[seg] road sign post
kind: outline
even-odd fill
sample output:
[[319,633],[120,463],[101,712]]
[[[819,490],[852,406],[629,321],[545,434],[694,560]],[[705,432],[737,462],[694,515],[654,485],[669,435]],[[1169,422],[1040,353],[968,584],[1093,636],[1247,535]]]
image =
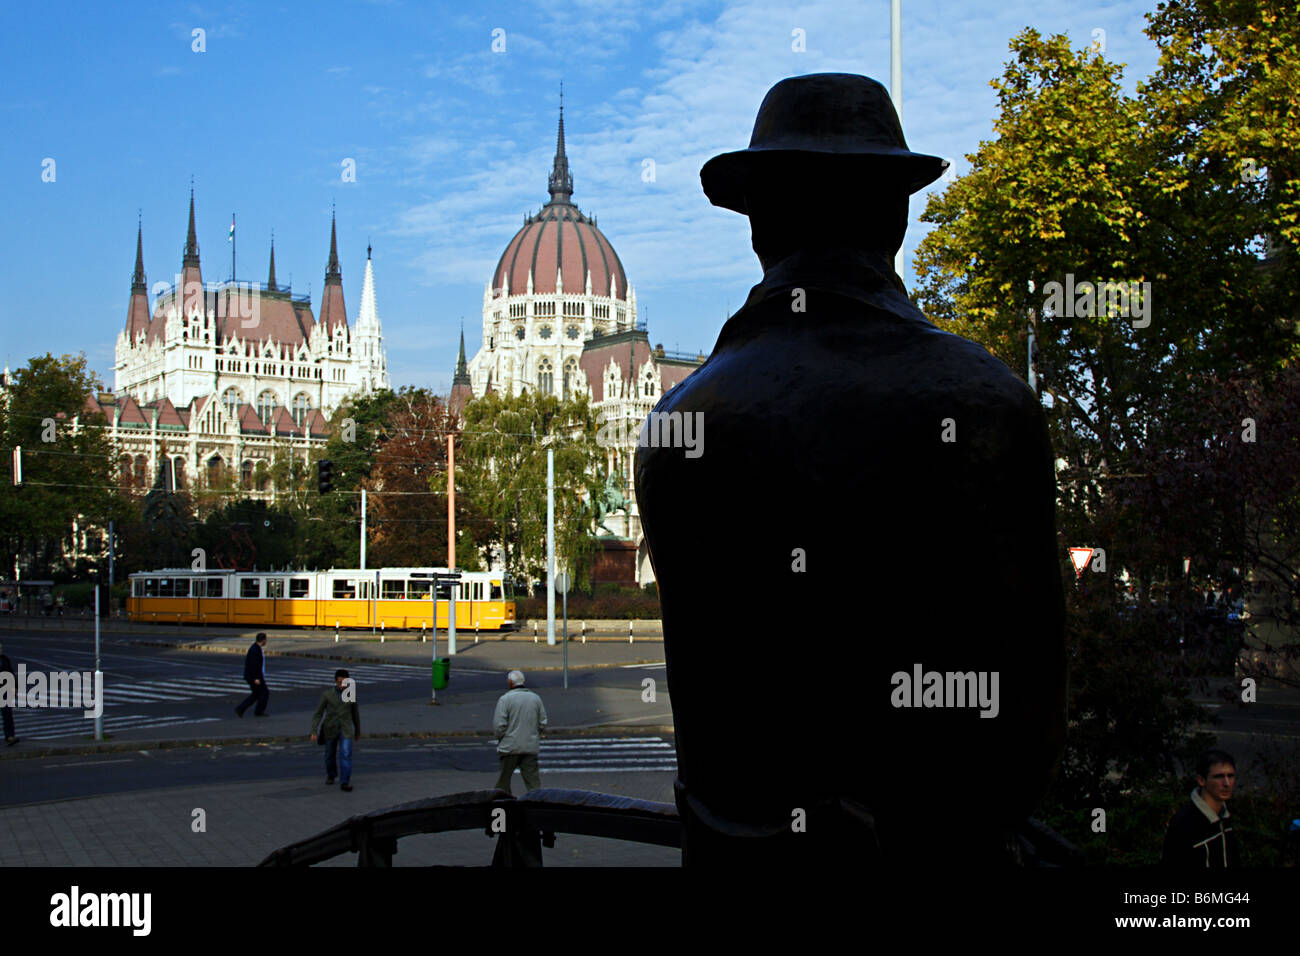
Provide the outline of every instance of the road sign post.
[[568,572],[560,572],[555,578],[555,588],[562,595],[563,621],[563,688],[568,689],[567,664],[568,650],[567,627],[567,594],[570,584]]
[[95,741],[102,741],[103,737],[102,712],[102,684],[100,650],[100,583],[96,580],[95,589],[95,673],[96,681],[95,686],[98,690],[98,696],[96,700],[96,709],[101,712],[95,717]]

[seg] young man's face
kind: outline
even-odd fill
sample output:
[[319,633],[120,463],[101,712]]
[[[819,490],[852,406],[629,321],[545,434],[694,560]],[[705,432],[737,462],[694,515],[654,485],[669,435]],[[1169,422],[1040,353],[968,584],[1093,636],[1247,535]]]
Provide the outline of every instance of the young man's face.
[[1211,765],[1208,777],[1198,777],[1198,782],[1205,794],[1219,802],[1225,802],[1231,798],[1235,782],[1235,768],[1232,764],[1224,763],[1216,763]]

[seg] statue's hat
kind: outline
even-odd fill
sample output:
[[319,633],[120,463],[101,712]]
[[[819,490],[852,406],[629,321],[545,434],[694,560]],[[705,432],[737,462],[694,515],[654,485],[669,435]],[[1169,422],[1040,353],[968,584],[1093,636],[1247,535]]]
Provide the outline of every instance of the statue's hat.
[[909,151],[895,110],[885,86],[867,76],[825,72],[783,79],[770,89],[759,108],[748,149],[717,155],[704,164],[700,174],[704,191],[712,204],[747,214],[745,195],[748,184],[766,169],[788,168],[791,162],[808,165],[853,162],[870,167],[870,175],[892,177],[913,194],[940,177],[949,164],[942,158]]

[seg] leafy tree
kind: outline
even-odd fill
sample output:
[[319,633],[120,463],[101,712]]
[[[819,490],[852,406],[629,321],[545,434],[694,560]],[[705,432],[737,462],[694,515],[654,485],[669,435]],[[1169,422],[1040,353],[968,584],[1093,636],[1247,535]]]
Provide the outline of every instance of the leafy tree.
[[[103,385],[88,368],[84,354],[57,357],[50,354],[35,358],[15,373],[13,384],[0,397],[0,443],[5,448],[0,470],[0,560],[6,576],[19,567],[25,577],[44,576],[64,567],[63,556],[75,523],[81,528],[105,523],[112,504],[112,466],[103,415],[84,416],[87,396]],[[22,486],[13,485],[12,448],[22,446]],[[77,430],[73,432],[72,419],[81,414]]]
[[[382,442],[368,479],[371,537],[368,547],[376,565],[397,566],[446,566],[448,560],[446,475],[447,461],[447,435],[457,435],[456,420],[439,398],[421,389],[402,389],[390,405],[382,427]],[[456,496],[457,565],[463,569],[475,569],[480,565],[474,530],[482,527],[469,496]]]
[[605,456],[595,441],[596,419],[585,397],[563,402],[555,396],[528,392],[516,397],[490,393],[465,405],[461,481],[473,506],[486,521],[480,541],[484,547],[499,546],[510,572],[536,578],[544,575],[546,562],[547,448],[554,448],[555,498],[555,542],[557,566],[570,569],[576,588],[587,588],[593,549],[591,513],[584,505],[598,494],[605,478],[601,464]]
[[[353,397],[336,409],[331,421],[331,433],[324,449],[313,449],[307,478],[308,494],[305,519],[300,523],[303,535],[301,550],[308,567],[358,567],[360,562],[360,491],[367,481],[384,439],[384,423],[397,394],[387,389],[370,395]],[[333,491],[322,497],[316,492],[317,463],[322,460],[331,461]]]
[[[1198,711],[1184,696],[1193,668],[1175,650],[1192,617],[1189,599],[1154,609],[1147,599],[1153,582],[1175,580],[1186,597],[1181,558],[1195,556],[1206,579],[1233,565],[1244,575],[1270,566],[1293,585],[1295,544],[1300,539],[1291,397],[1269,403],[1264,394],[1286,395],[1284,367],[1297,356],[1297,132],[1300,25],[1285,3],[1195,0],[1161,6],[1147,30],[1163,50],[1159,70],[1130,98],[1120,89],[1121,69],[1095,50],[1072,51],[1068,39],[1025,30],[1011,41],[1013,57],[994,84],[1000,102],[995,138],[969,157],[972,170],[927,204],[925,218],[937,225],[917,250],[918,304],[940,327],[978,341],[1023,376],[1031,326],[1039,349],[1035,364],[1058,460],[1060,545],[1103,546],[1113,571],[1128,569],[1142,601],[1122,615],[1118,588],[1089,571],[1070,593],[1070,736],[1056,799],[1106,799],[1166,772]],[[1051,291],[1096,281],[1151,283],[1147,302],[1081,300]],[[1272,447],[1242,442],[1243,417],[1269,422]]]
[[209,514],[195,535],[196,546],[205,549],[207,567],[238,570],[290,569],[299,567],[297,539],[298,521],[294,515],[283,509],[275,507],[262,500],[243,499],[231,502]]

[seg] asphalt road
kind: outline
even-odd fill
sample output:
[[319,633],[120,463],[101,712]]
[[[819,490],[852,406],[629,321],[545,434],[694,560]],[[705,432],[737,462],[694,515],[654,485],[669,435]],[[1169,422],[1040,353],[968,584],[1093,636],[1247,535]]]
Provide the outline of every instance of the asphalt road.
[[[103,724],[106,734],[150,730],[153,736],[167,737],[166,728],[186,728],[188,737],[196,725],[232,718],[233,707],[248,696],[240,655],[132,645],[123,641],[101,641],[104,694]],[[364,705],[403,701],[428,701],[431,684],[429,663],[351,663],[268,655],[266,663],[270,713],[278,715],[302,712],[304,726],[323,689],[333,686],[333,673],[340,665],[347,668],[357,684],[358,702]],[[93,638],[85,633],[4,633],[4,653],[30,671],[94,671]],[[81,708],[16,709],[17,732],[24,742],[54,741],[85,737],[94,729]],[[663,665],[569,670],[569,690],[576,695],[603,689],[637,690],[645,676],[653,676],[665,690]],[[451,694],[462,696],[504,691],[503,671],[462,654],[451,662]],[[562,692],[563,673],[539,670],[529,673],[529,686],[543,693]],[[255,719],[250,708],[243,719],[250,725]]]

